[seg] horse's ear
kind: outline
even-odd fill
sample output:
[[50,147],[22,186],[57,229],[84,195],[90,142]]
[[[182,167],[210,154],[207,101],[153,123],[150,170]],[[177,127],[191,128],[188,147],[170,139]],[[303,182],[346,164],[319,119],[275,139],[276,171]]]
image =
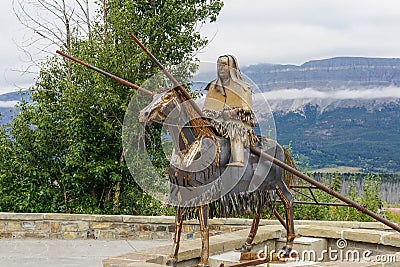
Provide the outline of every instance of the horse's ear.
[[155,93],[158,94],[165,92],[171,89],[169,88],[161,88],[157,89]]
[[211,86],[215,86],[217,81],[218,80],[213,80],[212,82],[208,83],[206,87],[204,89],[205,91],[209,91],[209,90]]

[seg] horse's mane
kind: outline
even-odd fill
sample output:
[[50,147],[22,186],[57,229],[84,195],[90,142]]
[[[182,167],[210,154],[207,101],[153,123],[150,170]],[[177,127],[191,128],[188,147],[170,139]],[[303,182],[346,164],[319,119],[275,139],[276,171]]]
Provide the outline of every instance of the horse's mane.
[[214,138],[215,136],[215,132],[214,134],[213,128],[206,119],[202,117],[202,114],[198,114],[198,113],[193,106],[197,104],[192,100],[194,99],[187,99],[183,94],[179,94],[176,90],[177,96],[180,100],[186,112],[190,119],[190,123],[191,125],[194,129],[195,134],[198,136]]

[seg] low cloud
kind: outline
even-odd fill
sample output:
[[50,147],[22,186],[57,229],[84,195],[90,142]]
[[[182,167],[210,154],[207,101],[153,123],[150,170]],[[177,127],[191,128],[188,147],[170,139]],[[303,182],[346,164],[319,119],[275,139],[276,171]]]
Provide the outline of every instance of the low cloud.
[[254,96],[256,100],[257,99],[262,97],[271,100],[310,99],[336,99],[340,100],[351,99],[369,99],[392,98],[400,98],[400,87],[386,87],[382,88],[358,89],[342,89],[326,91],[320,91],[316,89],[311,88],[299,89],[288,89],[276,90],[267,92],[259,93],[263,95],[263,96],[257,94]]
[[18,101],[0,101],[0,108],[13,108],[17,103],[18,105]]

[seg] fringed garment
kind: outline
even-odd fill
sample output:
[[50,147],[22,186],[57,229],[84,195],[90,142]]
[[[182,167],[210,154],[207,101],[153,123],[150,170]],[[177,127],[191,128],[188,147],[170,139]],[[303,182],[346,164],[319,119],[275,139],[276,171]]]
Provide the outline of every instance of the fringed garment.
[[236,140],[244,144],[245,148],[258,143],[259,139],[255,133],[253,129],[255,126],[254,117],[254,113],[250,110],[242,108],[231,108],[229,109],[225,109],[222,111],[216,111],[207,109],[203,111],[204,116],[208,118],[218,134],[223,137],[227,138],[231,140]]

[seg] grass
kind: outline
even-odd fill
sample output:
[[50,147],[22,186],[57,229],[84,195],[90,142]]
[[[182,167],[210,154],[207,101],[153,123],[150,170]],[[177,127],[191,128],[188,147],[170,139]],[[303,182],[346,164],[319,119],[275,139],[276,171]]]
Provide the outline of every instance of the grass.
[[[386,210],[385,214],[388,220],[392,222],[396,223],[400,225],[400,213]],[[384,206],[384,208],[400,208],[400,203],[385,203]]]
[[388,220],[394,223],[396,223],[400,225],[400,213],[398,213],[394,212],[388,211],[385,213]]

